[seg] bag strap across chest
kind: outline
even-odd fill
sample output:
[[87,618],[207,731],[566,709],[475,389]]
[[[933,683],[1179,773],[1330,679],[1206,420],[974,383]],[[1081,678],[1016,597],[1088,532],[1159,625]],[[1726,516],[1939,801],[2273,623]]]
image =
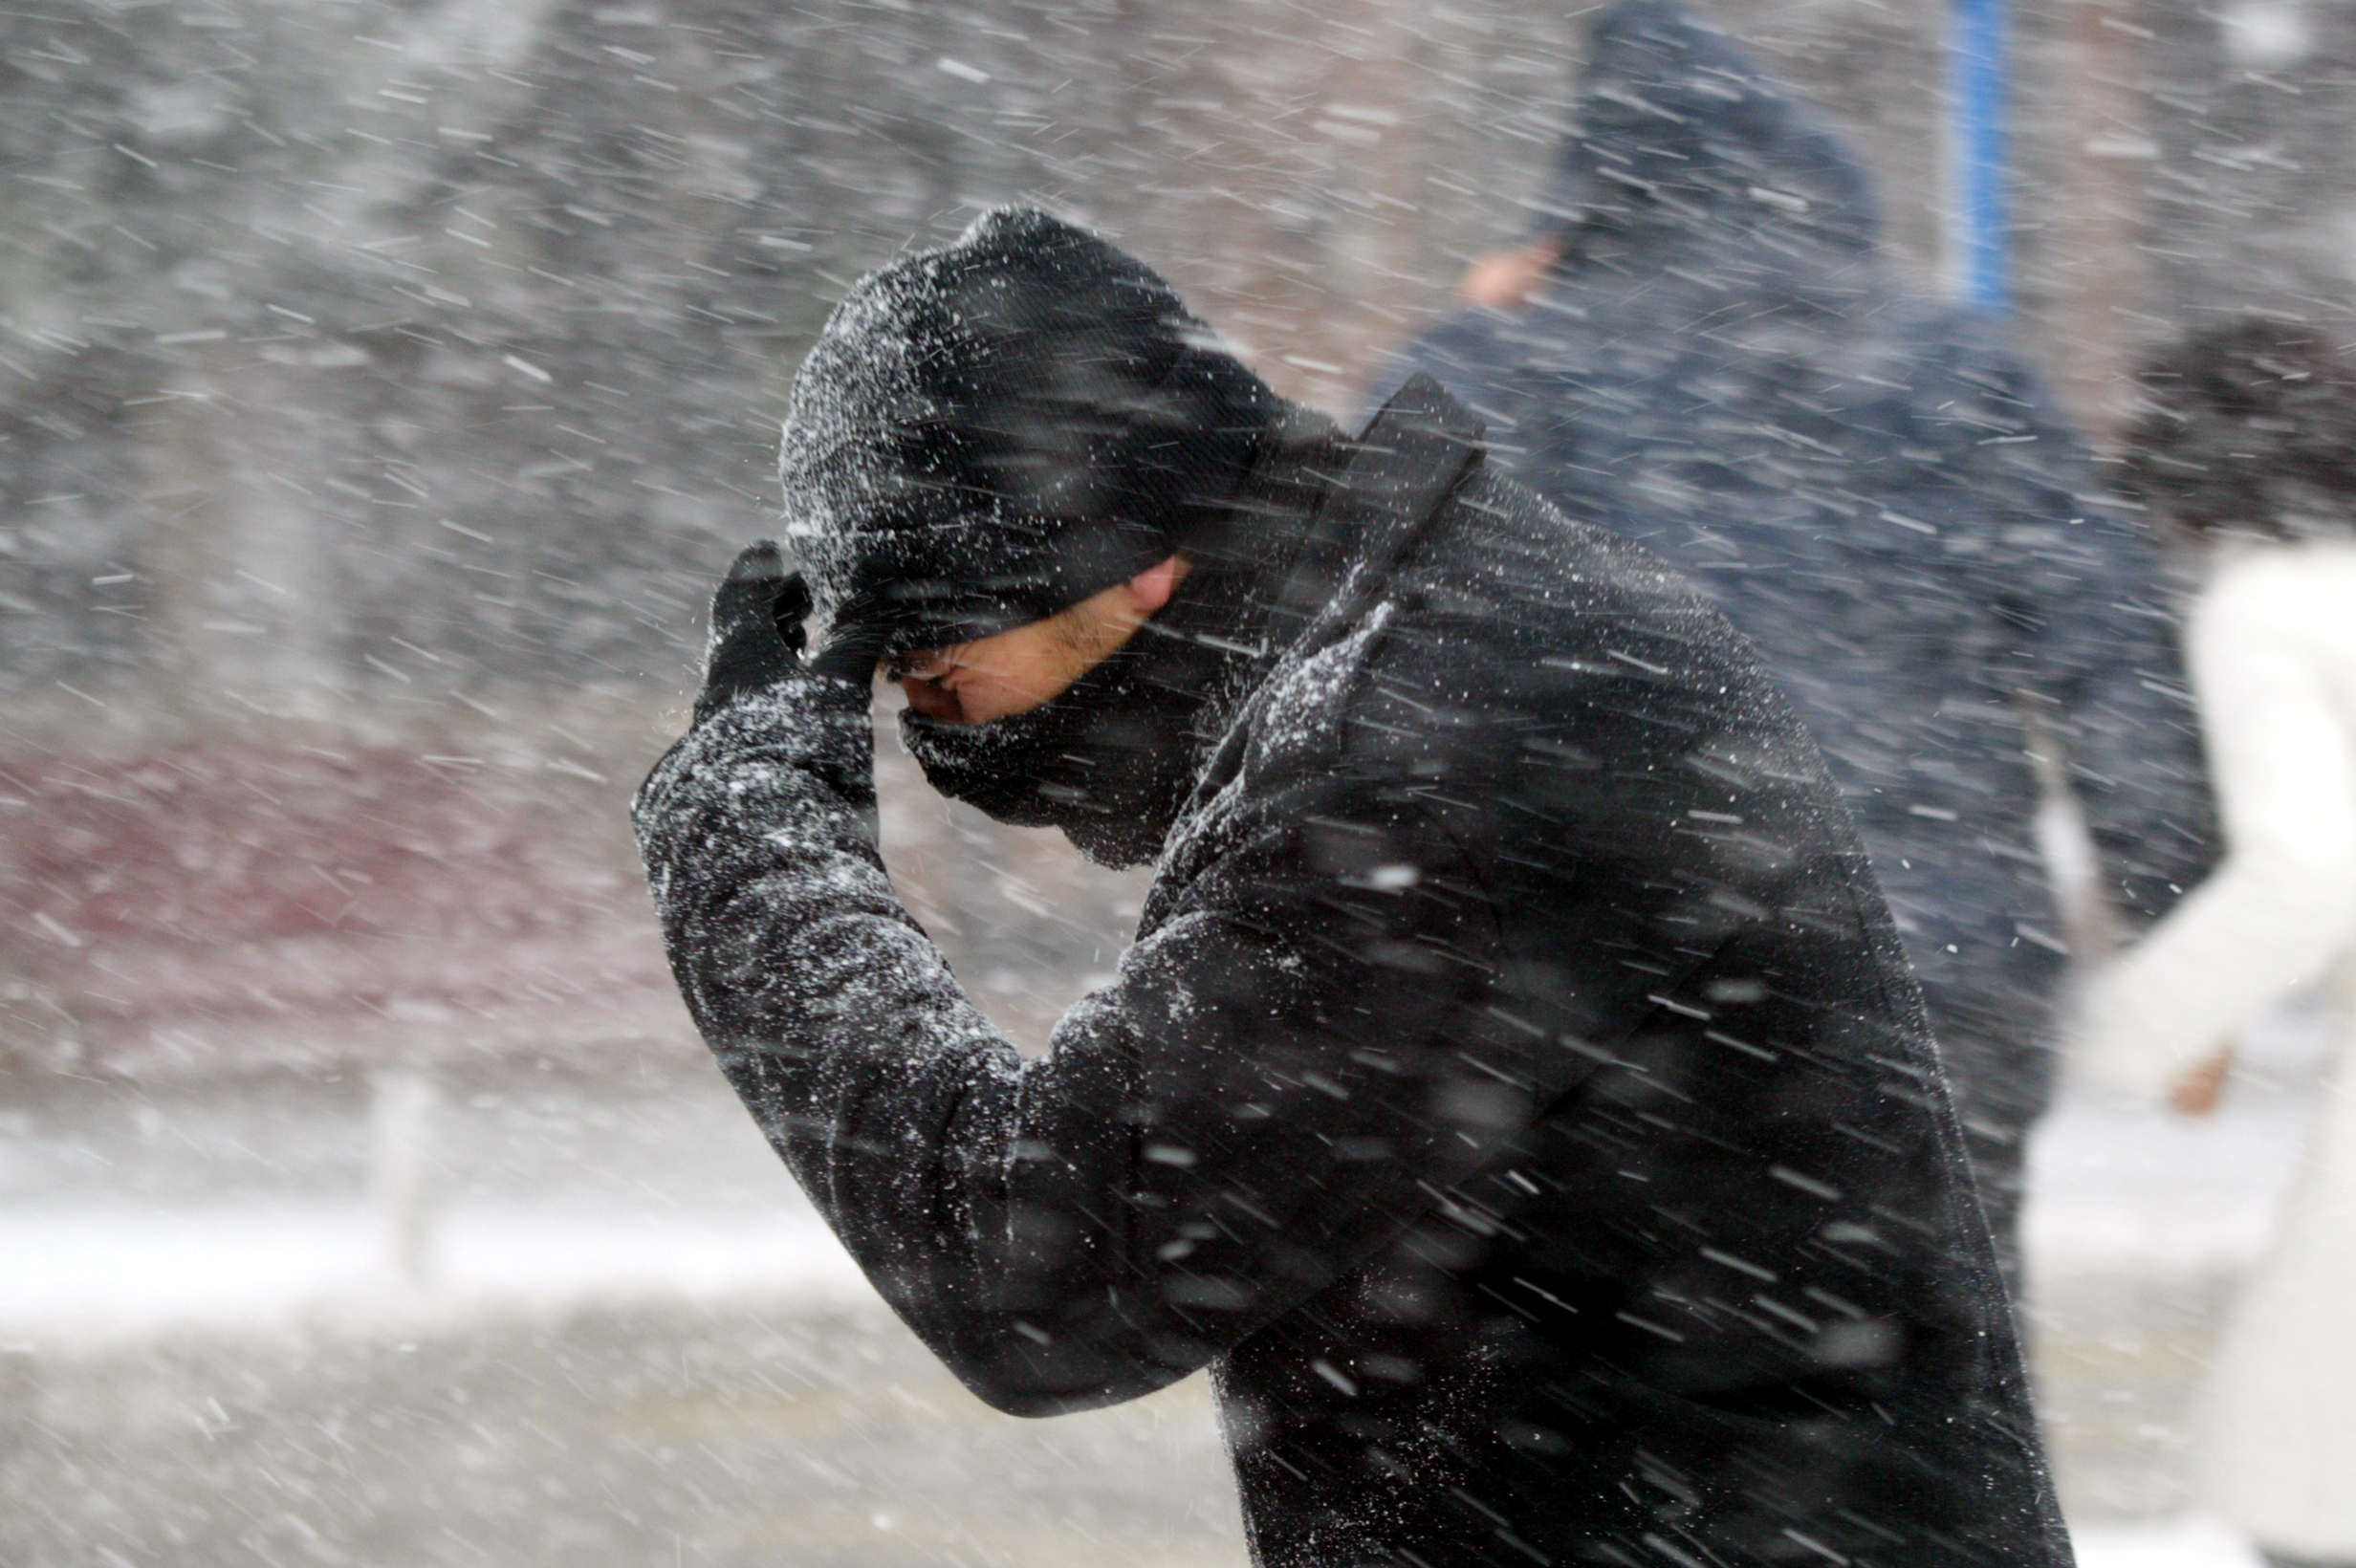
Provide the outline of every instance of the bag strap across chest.
[[1484,432],[1479,423],[1429,374],[1418,372],[1389,400],[1347,448],[1348,457],[1324,501],[1311,534],[1276,599],[1270,625],[1280,639],[1288,627],[1298,626],[1280,664],[1294,663],[1312,654],[1362,619],[1429,523],[1485,457]]

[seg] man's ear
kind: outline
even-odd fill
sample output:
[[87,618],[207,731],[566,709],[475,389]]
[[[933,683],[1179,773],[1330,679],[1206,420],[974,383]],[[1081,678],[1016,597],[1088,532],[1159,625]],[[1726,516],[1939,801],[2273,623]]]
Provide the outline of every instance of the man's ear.
[[1162,562],[1134,577],[1124,585],[1131,608],[1138,616],[1150,616],[1167,605],[1191,566],[1182,555],[1174,555]]

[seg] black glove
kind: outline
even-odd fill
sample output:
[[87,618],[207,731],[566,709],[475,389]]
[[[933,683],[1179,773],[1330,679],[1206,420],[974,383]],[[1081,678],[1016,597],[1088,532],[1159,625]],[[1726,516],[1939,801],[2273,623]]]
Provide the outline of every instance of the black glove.
[[882,650],[877,637],[856,631],[836,638],[805,663],[806,638],[802,623],[812,609],[812,598],[799,573],[788,571],[774,542],[762,540],[747,548],[736,556],[712,600],[705,686],[694,709],[699,722],[736,697],[772,686],[801,670],[868,687]]
[[763,785],[774,813],[805,809],[820,821],[831,812],[846,811],[869,846],[876,838],[871,698],[877,654],[867,645],[834,642],[806,663],[803,622],[813,600],[799,575],[788,571],[774,543],[763,540],[739,553],[713,597],[705,680],[688,731],[659,762],[639,792],[633,810],[650,869],[663,862],[655,850],[663,835],[716,807],[707,794],[707,774],[731,767],[743,752],[757,751],[773,771]]

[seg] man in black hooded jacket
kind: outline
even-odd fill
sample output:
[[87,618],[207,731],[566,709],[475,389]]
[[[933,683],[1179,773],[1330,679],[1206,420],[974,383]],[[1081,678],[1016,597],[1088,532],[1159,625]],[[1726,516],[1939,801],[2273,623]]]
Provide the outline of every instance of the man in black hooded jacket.
[[[1730,626],[1642,550],[1567,520],[1489,468],[1475,424],[1429,381],[1410,381],[1357,438],[1271,394],[1139,262],[1042,213],[1007,210],[859,284],[799,372],[783,453],[792,577],[769,546],[747,552],[720,591],[697,721],[643,787],[636,818],[676,976],[699,1026],[767,1135],[892,1307],[972,1390],[1002,1410],[1038,1416],[1122,1401],[1211,1368],[1256,1559],[1273,1568],[1579,1562],[1630,1565],[2067,1563],[1990,1247],[1916,995],[1851,829],[1814,748]],[[1025,1060],[981,1017],[891,889],[873,842],[869,678],[881,658],[915,688],[903,732],[934,784],[1012,821],[1056,824],[1100,860],[1157,860],[1157,880],[1118,979],[1073,1008],[1042,1058]],[[978,653],[1012,640],[1078,676],[1010,702]],[[815,606],[824,641],[805,664],[800,621]]]

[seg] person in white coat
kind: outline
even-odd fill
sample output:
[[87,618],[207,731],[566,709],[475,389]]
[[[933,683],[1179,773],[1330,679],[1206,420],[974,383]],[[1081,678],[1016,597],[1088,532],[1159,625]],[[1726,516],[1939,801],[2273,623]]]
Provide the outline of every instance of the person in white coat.
[[2157,527],[2195,553],[2205,582],[2188,625],[2188,665],[2200,711],[2228,851],[2220,868],[2090,987],[2079,1029],[2082,1068],[2098,1080],[2171,1096],[2179,1109],[2200,1115],[2214,1105],[2237,1034],[2293,990],[2321,982],[2334,1015],[2334,1041],[2313,1128],[2279,1230],[2233,1310],[2202,1405],[2196,1477],[2200,1503],[2241,1529],[2275,1565],[2356,1565],[2356,352],[2338,350],[2312,328],[2247,320],[2194,336],[2149,364],[2127,473]]

